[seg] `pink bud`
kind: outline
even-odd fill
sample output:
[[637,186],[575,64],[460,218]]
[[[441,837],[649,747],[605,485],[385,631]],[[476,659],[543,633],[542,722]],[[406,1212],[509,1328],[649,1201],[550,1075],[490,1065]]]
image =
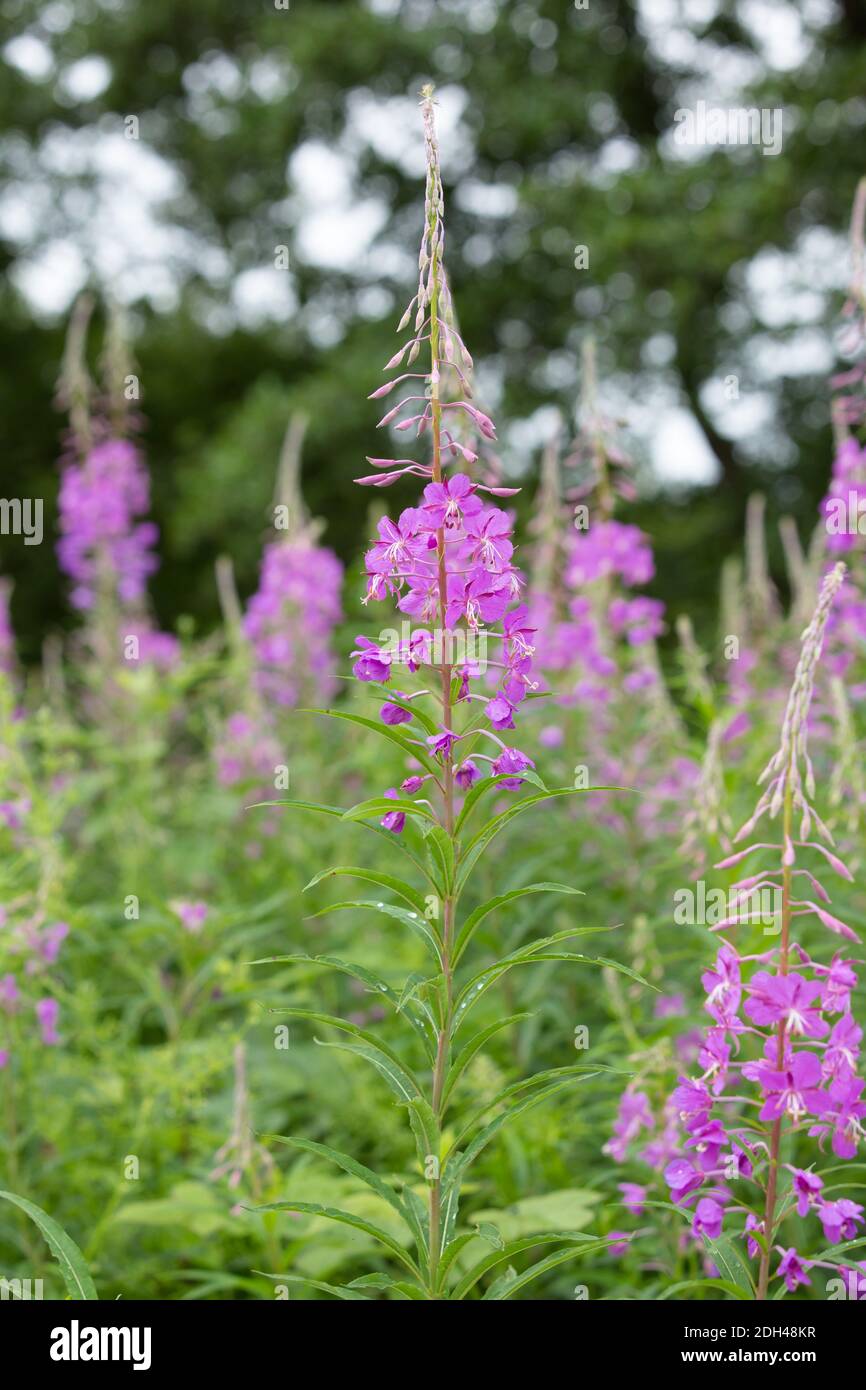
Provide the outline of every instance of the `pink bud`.
[[756,843],[720,861],[713,866],[717,869],[722,869],[731,867],[739,862],[757,849],[777,849],[781,846],[768,843]]
[[826,927],[830,930],[845,937],[850,940],[859,941],[860,939],[853,929],[832,914],[811,902],[807,901],[806,905],[812,909]]
[[803,847],[808,847],[818,850],[826,859],[830,865],[840,876],[849,881],[853,881],[853,876],[841,859],[833,854],[822,845],[816,842],[803,841],[797,842]]

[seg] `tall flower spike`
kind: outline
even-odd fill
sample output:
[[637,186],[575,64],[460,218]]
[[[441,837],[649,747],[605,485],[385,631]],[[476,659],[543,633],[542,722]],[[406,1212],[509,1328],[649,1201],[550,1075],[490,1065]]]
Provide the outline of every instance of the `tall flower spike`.
[[[478,458],[454,423],[468,424],[481,438],[495,438],[494,423],[473,405],[469,372],[473,362],[456,328],[444,263],[444,203],[432,88],[424,88],[421,101],[427,166],[424,225],[420,249],[418,289],[401,319],[400,330],[414,317],[413,335],[385,369],[414,364],[424,344],[429,344],[429,371],[405,372],[371,394],[377,399],[404,381],[411,381],[410,393],[378,422],[430,439],[430,461],[370,459],[381,472],[356,481],[382,487],[409,473],[428,479],[420,505],[405,509],[395,521],[385,515],[378,523],[378,537],[366,555],[367,588],[364,603],[395,596],[399,610],[417,619],[425,628],[385,651],[359,637],[353,673],[361,680],[388,681],[395,667],[404,666],[411,674],[426,666],[434,670],[441,693],[443,729],[431,750],[445,766],[444,784],[449,785],[457,758],[459,740],[452,735],[452,673],[460,678],[458,702],[484,701],[489,736],[498,746],[496,755],[475,754],[504,775],[533,765],[522,752],[507,747],[493,733],[513,728],[515,711],[535,684],[531,677],[532,635],[522,608],[511,609],[520,596],[523,580],[512,562],[511,520],[505,512],[482,501],[481,492],[510,495],[514,490],[476,483],[463,471],[447,473],[448,465]],[[484,694],[472,692],[471,681],[485,674],[485,667],[496,676]],[[410,722],[411,710],[402,719],[389,702],[381,715],[388,722]],[[397,813],[387,815],[388,828],[401,834],[405,821]],[[521,785],[521,779],[509,776],[506,787]],[[491,660],[486,655],[490,643],[498,644]],[[404,415],[417,402],[421,408]]]
[[833,601],[843,582],[846,568],[840,561],[824,578],[815,612],[803,635],[802,648],[784,714],[779,748],[760,776],[759,783],[767,785],[753,815],[737,834],[736,842],[751,833],[758,820],[767,812],[772,819],[779,813],[789,792],[793,809],[802,815],[800,839],[807,840],[812,820],[824,838],[832,843],[832,837],[810,804],[810,798],[814,796],[814,776],[808,750],[808,715],[813,693],[815,674],[821,654],[825,632]]
[[[704,972],[705,1008],[711,1019],[698,1050],[699,1076],[682,1076],[661,1116],[661,1131],[641,1152],[642,1159],[663,1172],[674,1205],[693,1209],[692,1240],[717,1239],[737,1213],[747,1212],[743,1236],[749,1258],[759,1260],[754,1290],[759,1301],[767,1298],[771,1278],[784,1281],[789,1291],[805,1280],[810,1261],[779,1242],[782,1227],[795,1202],[800,1216],[816,1215],[829,1242],[852,1238],[863,1221],[862,1206],[845,1198],[830,1201],[817,1173],[781,1164],[782,1145],[792,1133],[807,1131],[840,1158],[852,1158],[864,1133],[863,1081],[856,1075],[862,1032],[851,1016],[850,995],[858,980],[852,963],[837,953],[828,965],[813,959],[793,936],[795,919],[812,915],[837,935],[852,936],[851,930],[828,911],[829,894],[813,872],[797,863],[798,850],[816,849],[835,872],[850,880],[846,866],[823,845],[795,841],[792,826],[795,800],[820,825],[809,800],[814,794],[806,740],[806,723],[830,608],[845,571],[840,565],[825,577],[813,618],[807,627],[784,719],[780,747],[762,777],[770,780],[748,829],[761,814],[772,818],[778,792],[783,819],[780,842],[752,844],[722,861],[718,868],[732,867],[756,850],[776,850],[777,863],[731,886],[735,907],[717,929],[754,931],[753,923],[766,912],[768,891],[773,905],[766,919],[775,945],[757,955],[740,953],[724,938],[713,967]],[[622,1162],[635,1131],[608,1146],[611,1156]],[[744,1082],[758,1087],[758,1116],[739,1107],[756,1103]],[[778,1201],[784,1166],[792,1173],[791,1188]],[[796,885],[804,881],[819,902],[797,897]],[[749,1184],[745,1206],[732,1185]],[[771,1277],[774,1250],[782,1256]],[[761,1193],[760,1212],[755,1205],[755,1187]]]

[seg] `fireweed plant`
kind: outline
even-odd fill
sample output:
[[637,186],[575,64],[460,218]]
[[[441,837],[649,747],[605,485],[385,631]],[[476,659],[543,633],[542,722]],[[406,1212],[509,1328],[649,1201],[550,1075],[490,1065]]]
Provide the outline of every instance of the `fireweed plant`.
[[[286,764],[282,746],[281,714],[310,702],[326,701],[333,696],[337,684],[333,634],[342,618],[341,592],[344,568],[333,551],[319,542],[323,524],[307,516],[300,485],[301,451],[307,421],[294,415],[285,432],[274,498],[274,521],[278,539],[268,539],[263,549],[258,586],[243,611],[235,587],[231,561],[222,556],[217,566],[217,581],[225,622],[230,659],[227,686],[228,711],[215,741],[214,755],[219,786],[238,789],[238,815],[250,799],[266,796],[287,782],[277,780]],[[261,854],[261,837],[276,834],[278,812],[255,823],[255,837],[244,846],[250,858]]]
[[[431,88],[421,93],[427,172],[419,286],[399,325],[412,333],[385,368],[411,367],[425,354],[429,365],[422,371],[407,370],[372,394],[377,399],[407,380],[414,387],[380,422],[429,441],[430,461],[369,459],[376,471],[357,481],[382,488],[409,474],[425,480],[419,504],[379,523],[377,540],[366,555],[367,602],[396,598],[398,610],[420,624],[391,642],[358,637],[353,674],[381,699],[380,722],[349,712],[322,711],[389,739],[409,760],[410,772],[401,784],[348,810],[296,801],[287,803],[362,823],[400,848],[423,882],[421,887],[373,868],[345,866],[323,870],[312,883],[339,876],[360,878],[390,891],[399,902],[345,901],[324,910],[358,908],[386,914],[414,933],[431,959],[433,974],[412,976],[400,992],[362,966],[327,956],[274,957],[273,962],[315,963],[350,975],[394,1007],[414,1036],[415,1052],[430,1074],[425,1084],[415,1066],[374,1033],[337,1017],[296,1009],[286,1011],[349,1035],[339,1046],[371,1062],[409,1115],[420,1172],[400,1190],[346,1153],[298,1136],[281,1141],[329,1159],[370,1188],[398,1214],[412,1239],[413,1253],[385,1230],[350,1212],[289,1200],[257,1209],[314,1213],[365,1231],[402,1267],[403,1278],[374,1272],[341,1289],[318,1283],[342,1298],[364,1297],[362,1290],[390,1289],[396,1298],[463,1299],[496,1267],[545,1244],[561,1247],[517,1275],[513,1269],[486,1287],[485,1299],[506,1299],[564,1260],[602,1250],[610,1242],[577,1232],[546,1231],[506,1243],[495,1227],[462,1230],[458,1223],[461,1188],[470,1165],[506,1123],[575,1080],[590,1080],[606,1067],[561,1066],[515,1082],[455,1126],[449,1115],[468,1065],[489,1039],[524,1015],[502,1017],[464,1040],[458,1036],[484,993],[515,966],[550,961],[605,965],[641,980],[623,965],[568,950],[565,943],[593,928],[569,928],[538,939],[477,970],[467,964],[474,932],[490,913],[529,893],[576,893],[566,883],[540,882],[494,896],[469,911],[461,910],[471,873],[495,837],[524,810],[576,792],[574,787],[547,789],[533,771],[533,760],[510,736],[521,706],[534,693],[532,630],[520,598],[522,579],[514,564],[510,517],[480,494],[510,495],[513,490],[474,483],[460,465],[473,465],[478,454],[454,422],[471,423],[483,438],[495,438],[494,424],[471,402],[470,356],[457,330],[444,265],[443,195]],[[531,793],[475,824],[482,802],[494,792],[526,788]],[[467,1267],[460,1255],[480,1236],[491,1248]]]
[[[814,615],[806,630],[784,714],[779,748],[759,778],[764,787],[754,812],[733,839],[751,841],[716,864],[722,870],[772,850],[774,861],[735,883],[730,914],[711,928],[722,941],[714,964],[702,976],[710,1022],[698,1045],[699,1076],[682,1075],[658,1121],[645,1092],[634,1082],[625,1090],[608,1153],[620,1163],[643,1137],[640,1158],[662,1174],[674,1205],[691,1213],[690,1239],[707,1252],[708,1283],[743,1297],[767,1298],[773,1281],[783,1280],[782,1293],[812,1283],[808,1272],[815,1267],[850,1273],[843,1254],[863,1223],[863,1206],[847,1198],[833,1198],[832,1167],[820,1175],[814,1163],[828,1149],[843,1161],[855,1157],[866,1117],[862,1080],[856,1075],[862,1032],[851,1015],[851,995],[858,978],[843,947],[827,961],[814,957],[798,937],[802,920],[812,919],[844,941],[859,940],[851,928],[830,911],[830,894],[817,874],[828,869],[849,882],[853,876],[835,851],[832,836],[813,805],[817,789],[807,744],[815,679],[832,605],[843,583],[845,568],[840,562],[825,575]],[[800,1218],[818,1218],[830,1247],[811,1257],[784,1238],[785,1224],[795,1211]],[[747,937],[756,922],[768,920],[763,930],[778,942],[760,953],[734,943],[732,935]],[[654,1203],[643,1184],[620,1184],[628,1210],[639,1216]],[[752,895],[772,889],[773,911]],[[817,1139],[818,1154],[810,1160],[804,1140]],[[754,839],[763,820],[767,839]]]
[[86,363],[87,331],[94,303],[86,294],[78,300],[71,318],[57,396],[58,405],[68,412],[69,422],[61,464],[61,478],[58,500],[60,536],[56,547],[59,567],[71,582],[70,605],[84,617],[83,642],[98,666],[101,678],[124,660],[165,670],[177,664],[180,645],[172,635],[155,629],[147,607],[147,582],[160,566],[155,551],[159,533],[156,524],[146,519],[150,504],[150,480],[143,454],[133,438],[141,423],[126,397],[127,382],[132,379],[122,318],[116,306],[110,306],[103,366],[103,390],[96,393]]

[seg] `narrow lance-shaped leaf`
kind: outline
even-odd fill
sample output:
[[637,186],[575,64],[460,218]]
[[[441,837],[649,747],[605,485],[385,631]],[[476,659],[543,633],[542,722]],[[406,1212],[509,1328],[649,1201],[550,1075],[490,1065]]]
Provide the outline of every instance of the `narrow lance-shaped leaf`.
[[258,1213],[289,1211],[304,1215],[318,1216],[336,1223],[346,1225],[365,1233],[388,1249],[390,1253],[410,1270],[412,1274],[420,1278],[420,1273],[414,1261],[392,1236],[380,1227],[351,1212],[314,1203],[287,1200],[250,1207],[246,1209]]
[[302,1137],[267,1135],[265,1138],[292,1148],[318,1155],[334,1163],[369,1187],[397,1213],[409,1229],[419,1248],[419,1254],[423,1255],[426,1249],[426,1235],[416,1222],[414,1213],[390,1186],[377,1173],[347,1154],[331,1147]]
[[466,920],[457,935],[452,959],[455,966],[469,943],[475,931],[487,915],[502,906],[528,895],[547,892],[570,895],[583,895],[582,891],[568,885],[552,882],[537,882],[491,898],[474,910]]
[[41,1208],[29,1200],[8,1191],[0,1190],[0,1198],[17,1207],[31,1219],[41,1232],[57,1262],[66,1287],[72,1299],[96,1301],[98,1296],[81,1250],[58,1223]]

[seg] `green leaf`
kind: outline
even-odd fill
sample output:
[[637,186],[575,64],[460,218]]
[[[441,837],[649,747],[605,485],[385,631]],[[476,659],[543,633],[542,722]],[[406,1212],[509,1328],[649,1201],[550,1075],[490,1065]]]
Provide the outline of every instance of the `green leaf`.
[[458,1081],[473,1057],[486,1042],[499,1031],[513,1023],[523,1021],[533,1015],[525,1012],[511,1015],[497,1021],[481,1030],[470,1038],[458,1054],[449,1068],[443,1092],[442,1104],[444,1108]]
[[284,1274],[275,1274],[263,1271],[252,1271],[278,1283],[297,1284],[318,1289],[332,1295],[336,1298],[347,1301],[369,1301],[364,1295],[356,1291],[349,1286],[339,1286],[309,1277]]
[[[258,802],[246,807],[247,810],[268,807],[284,807],[315,812],[343,820],[345,815],[345,809],[324,804],[292,799],[282,799]],[[397,836],[380,825],[362,819],[359,824],[397,848],[411,861],[432,886],[437,887],[432,881],[426,867],[406,844],[401,836]],[[393,809],[393,803],[389,803],[389,809]]]
[[465,797],[462,808],[455,825],[455,834],[459,836],[473,810],[482,797],[489,791],[500,785],[508,778],[509,774],[501,774],[499,775],[485,778],[477,782],[470,788]]
[[426,908],[425,898],[420,892],[399,878],[363,867],[340,866],[320,871],[305,887],[302,891],[307,892],[315,886],[331,877],[344,876],[368,881],[391,890],[423,915]]
[[[455,826],[455,833],[459,835],[478,803],[484,795],[500,786],[515,775],[505,773],[487,777],[475,783],[470,789],[466,796]],[[545,793],[549,790],[539,776],[532,769],[526,768],[520,775],[524,783],[536,786],[540,791]]]
[[399,1244],[388,1232],[361,1217],[341,1209],[327,1207],[317,1203],[298,1202],[286,1200],[261,1205],[247,1209],[256,1212],[283,1211],[292,1211],[301,1214],[321,1217],[356,1229],[372,1237],[389,1250],[392,1255],[408,1268],[413,1275],[420,1279],[421,1275],[415,1263]]
[[324,1024],[362,1040],[363,1046],[343,1043],[328,1043],[315,1039],[320,1046],[328,1046],[352,1052],[369,1060],[386,1080],[399,1099],[407,1101],[414,1095],[421,1095],[421,1089],[415,1077],[404,1065],[400,1059],[379,1037],[339,1017],[299,1008],[290,1007],[270,1010],[270,1012]]
[[587,1079],[608,1073],[626,1078],[634,1073],[598,1063],[590,1064],[575,1064],[558,1068],[547,1069],[508,1085],[483,1104],[464,1125],[453,1143],[452,1148],[458,1147],[481,1121],[487,1112],[519,1095],[536,1087],[576,1080]]
[[680,1282],[666,1289],[658,1295],[659,1301],[668,1300],[690,1289],[718,1289],[728,1293],[733,1297],[739,1300],[749,1300],[752,1296],[738,1285],[722,1279],[710,1278],[703,1278]]
[[704,1242],[712,1260],[724,1281],[732,1284],[745,1291],[749,1298],[754,1298],[756,1290],[747,1261],[730,1238],[724,1236],[714,1240],[704,1237]]
[[410,712],[413,716],[425,729],[428,734],[435,735],[439,733],[439,729],[434,719],[428,716],[417,700],[409,700],[377,682],[364,682],[362,688],[365,695],[373,695]]
[[35,1223],[48,1245],[58,1264],[66,1287],[71,1298],[77,1300],[98,1301],[98,1296],[81,1250],[56,1221],[38,1206],[27,1199],[0,1189],[0,1198],[7,1201],[21,1210]]
[[453,840],[437,822],[423,828],[424,842],[432,863],[438,869],[443,897],[451,894],[453,886],[455,863],[455,852]]
[[463,851],[462,858],[463,867],[458,882],[458,890],[464,885],[477,859],[495,837],[516,817],[532,807],[546,801],[563,796],[577,795],[597,791],[630,790],[626,788],[609,786],[594,786],[585,788],[559,788],[524,797],[489,821],[469,842]]
[[373,797],[358,803],[344,812],[342,818],[346,821],[364,821],[376,816],[381,816],[393,812],[402,812],[408,816],[414,816],[436,825],[435,817],[431,809],[423,803],[406,798]]
[[398,728],[369,718],[345,711],[312,708],[295,710],[299,714],[316,714],[349,722],[378,734],[399,748],[405,753],[419,762],[428,772],[438,776],[439,769],[424,745],[416,742]]
[[427,1300],[427,1294],[419,1285],[393,1279],[391,1276],[381,1273],[372,1273],[353,1280],[344,1287],[351,1290],[356,1289],[368,1288],[395,1292],[401,1300]]
[[501,1301],[508,1298],[551,1269],[581,1255],[593,1254],[608,1248],[616,1240],[604,1239],[581,1245],[568,1245],[564,1248],[554,1252],[532,1266],[521,1274],[506,1273],[493,1283],[483,1296],[483,1301]]
[[441,944],[437,933],[422,911],[417,912],[392,904],[370,900],[357,900],[331,904],[312,914],[310,918],[317,918],[334,912],[352,909],[361,909],[377,911],[400,922],[409,928],[431,951],[438,964]]
[[[455,1226],[458,1210],[460,1189],[465,1171],[507,1121],[532,1108],[557,1092],[574,1077],[569,1076],[524,1097],[496,1116],[482,1128],[465,1150],[458,1153],[453,1146],[442,1169],[442,1241],[441,1250],[445,1249]],[[589,1079],[598,1073],[587,1073],[580,1079]]]
[[[560,951],[556,952],[540,949],[536,943],[535,948],[522,948],[475,975],[462,989],[456,1001],[454,1031],[459,1028],[470,1011],[490,986],[514,966],[556,961],[610,968],[653,990],[657,989],[629,967],[606,957],[589,957],[580,953]],[[581,935],[608,929],[600,928],[590,928],[566,932],[566,936]]]
[[358,964],[344,961],[340,958],[326,955],[315,956],[301,953],[289,955],[269,957],[251,961],[250,965],[276,964],[309,965],[332,969],[365,983],[373,994],[386,998],[398,1012],[403,1013],[420,1037],[431,1060],[435,1060],[435,1045],[420,1019],[405,1007],[406,1001],[381,979],[379,975]]
[[[463,1299],[484,1275],[499,1264],[526,1250],[552,1243],[583,1246],[594,1243],[594,1238],[581,1232],[567,1231],[542,1231],[503,1243],[495,1252],[486,1254],[460,1278],[449,1297],[454,1300]],[[449,1247],[449,1251],[460,1242],[466,1243],[476,1237],[469,1235],[458,1237]],[[453,1255],[447,1264],[453,1263]]]
[[336,1164],[346,1172],[358,1179],[388,1203],[406,1225],[418,1245],[419,1253],[423,1256],[427,1249],[425,1232],[418,1228],[413,1211],[409,1209],[394,1190],[377,1173],[347,1154],[331,1147],[308,1139],[288,1136],[268,1135],[263,1136],[284,1145],[321,1156]]
[[432,1155],[438,1162],[440,1155],[440,1142],[439,1131],[433,1110],[424,1097],[420,1096],[405,1102],[409,1115],[410,1124],[416,1141],[416,1150],[422,1174],[424,1174],[427,1158]]
[[852,1250],[860,1248],[866,1245],[866,1235],[849,1241],[843,1242],[827,1248],[812,1258],[816,1261],[819,1260],[831,1260],[834,1264],[840,1255],[846,1254]]
[[487,915],[501,906],[527,895],[544,892],[551,892],[572,895],[583,895],[582,891],[563,884],[552,882],[538,882],[491,898],[472,912],[463,925],[456,938],[452,963],[456,965],[477,928]]
[[476,1227],[477,1236],[493,1246],[496,1250],[503,1251],[505,1243],[498,1228],[490,1222],[482,1221]]

